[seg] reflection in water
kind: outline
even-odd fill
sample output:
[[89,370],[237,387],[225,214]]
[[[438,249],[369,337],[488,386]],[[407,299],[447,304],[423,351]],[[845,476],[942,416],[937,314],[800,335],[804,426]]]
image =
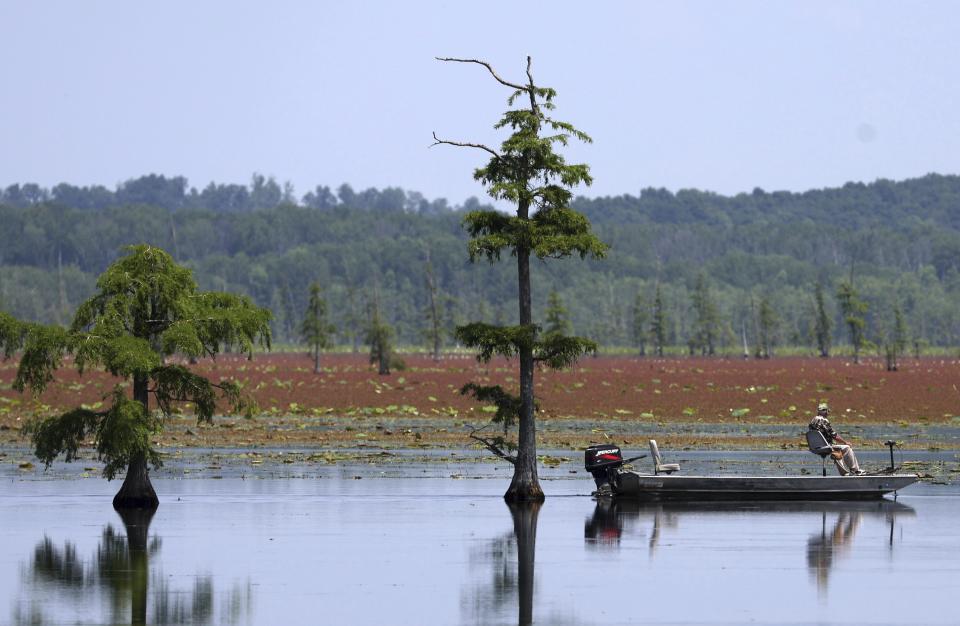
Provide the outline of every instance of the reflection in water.
[[[883,515],[889,527],[888,548],[893,551],[894,531],[897,516],[913,515],[914,511],[911,507],[890,501],[883,501],[879,503],[864,503],[839,510],[823,510],[820,530],[809,537],[807,545],[807,561],[811,578],[815,580],[819,596],[825,599],[829,585],[829,577],[838,560],[849,553],[856,533],[861,524],[864,515]],[[828,513],[833,515],[828,522]]]
[[807,553],[807,561],[811,576],[816,580],[817,587],[819,594],[825,594],[828,588],[829,576],[836,560],[849,552],[854,536],[861,523],[862,515],[859,511],[842,512],[836,516],[830,533],[827,532],[827,511],[822,513],[822,527],[820,532],[812,535],[808,540]]
[[620,541],[625,529],[629,529],[635,521],[641,520],[641,513],[647,513],[652,518],[650,527],[649,548],[651,556],[655,553],[663,529],[678,527],[679,513],[668,505],[643,503],[637,500],[625,499],[601,498],[596,501],[594,513],[585,523],[584,538],[588,547],[602,549],[619,547]]
[[470,610],[469,622],[479,624],[503,623],[507,613],[516,604],[519,625],[533,624],[534,575],[537,522],[542,503],[508,503],[513,523],[513,530],[491,540],[482,549],[474,551],[470,557],[471,569],[483,571],[485,565],[490,566],[491,578],[474,586],[469,594],[461,599],[462,608]]
[[[158,569],[151,577],[150,561],[161,549],[160,537],[149,538],[149,527],[154,514],[152,510],[119,510],[126,533],[125,537],[109,524],[104,528],[100,542],[92,558],[86,564],[78,557],[76,547],[69,541],[60,549],[46,536],[35,547],[32,561],[22,568],[22,583],[27,592],[20,596],[28,598],[14,607],[13,624],[46,624],[77,621],[78,608],[92,599],[103,597],[109,613],[101,621],[113,624],[210,624],[216,616],[218,623],[237,623],[250,607],[250,585],[243,588],[236,587],[227,594],[225,610],[218,616],[214,610],[214,586],[211,576],[197,576],[191,593],[175,590]],[[44,609],[49,607],[61,610],[69,618],[53,619]],[[148,603],[152,606],[148,622]]]
[[660,539],[661,531],[666,528],[677,528],[681,515],[703,516],[729,514],[821,513],[818,529],[807,541],[807,567],[822,597],[827,591],[830,573],[839,559],[848,553],[864,516],[884,517],[889,526],[889,548],[893,550],[894,528],[897,515],[913,515],[914,511],[911,507],[889,500],[850,502],[792,502],[758,503],[736,502],[708,503],[676,502],[648,503],[625,499],[599,498],[592,516],[585,522],[584,537],[587,548],[603,549],[618,548],[625,531],[643,521],[648,522],[650,531],[649,546],[652,557]]

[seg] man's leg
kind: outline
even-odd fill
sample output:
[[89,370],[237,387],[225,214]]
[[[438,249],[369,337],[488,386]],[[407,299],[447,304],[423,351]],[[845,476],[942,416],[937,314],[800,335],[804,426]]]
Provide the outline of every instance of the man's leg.
[[[845,476],[851,473],[851,471],[846,464],[844,458],[834,458],[831,454],[831,458],[834,462],[841,476]],[[842,452],[842,448],[847,447],[836,444],[832,446],[833,450]]]
[[835,445],[833,449],[838,449],[842,452],[844,465],[848,468],[850,474],[859,474],[861,471],[858,462],[851,446],[847,445]]

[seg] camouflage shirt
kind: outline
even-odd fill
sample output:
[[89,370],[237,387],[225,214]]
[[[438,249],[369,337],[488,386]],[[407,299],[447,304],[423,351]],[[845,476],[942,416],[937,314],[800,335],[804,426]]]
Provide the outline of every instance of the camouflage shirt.
[[817,415],[809,422],[809,429],[820,431],[824,436],[831,445],[837,436],[836,432],[832,427],[829,421],[825,416]]

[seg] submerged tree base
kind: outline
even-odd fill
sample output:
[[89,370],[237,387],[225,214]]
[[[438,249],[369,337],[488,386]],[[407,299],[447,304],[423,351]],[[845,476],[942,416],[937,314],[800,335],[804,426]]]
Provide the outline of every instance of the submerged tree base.
[[159,500],[149,478],[147,467],[144,461],[131,462],[122,485],[120,489],[113,499],[113,506],[116,511],[135,509],[155,510],[159,505]]
[[545,500],[545,496],[537,480],[531,481],[522,481],[515,478],[504,496],[504,500],[508,503],[521,503],[542,502]]

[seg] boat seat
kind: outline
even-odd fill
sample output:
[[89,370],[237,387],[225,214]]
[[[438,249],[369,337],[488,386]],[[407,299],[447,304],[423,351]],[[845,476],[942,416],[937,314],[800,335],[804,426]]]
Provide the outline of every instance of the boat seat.
[[663,464],[656,440],[649,440],[649,445],[654,464],[654,468],[655,474],[663,473],[670,474],[679,471],[680,467],[679,464],[674,463],[670,464]]
[[[825,462],[827,457],[834,451],[834,447],[829,443],[823,433],[815,429],[808,429],[806,433],[806,438],[810,452],[816,454],[821,457],[822,463],[822,475],[826,476]],[[833,459],[835,463],[843,475],[849,473],[842,460]]]

